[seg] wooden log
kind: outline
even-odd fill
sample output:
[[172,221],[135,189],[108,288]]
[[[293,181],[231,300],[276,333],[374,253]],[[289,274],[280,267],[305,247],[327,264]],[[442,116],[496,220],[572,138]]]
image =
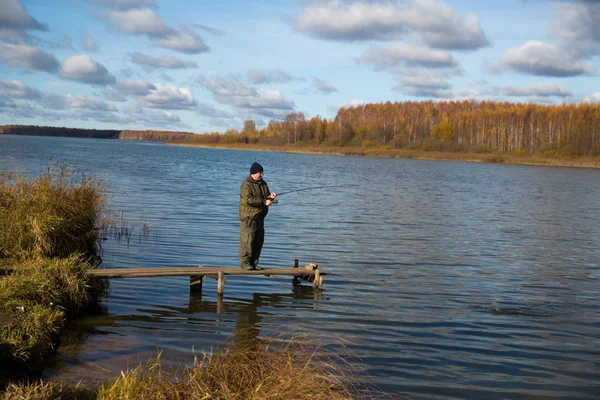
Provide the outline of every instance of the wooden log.
[[223,295],[224,289],[225,279],[226,281],[225,275],[223,271],[219,271],[218,274],[218,286],[217,291],[218,295]]

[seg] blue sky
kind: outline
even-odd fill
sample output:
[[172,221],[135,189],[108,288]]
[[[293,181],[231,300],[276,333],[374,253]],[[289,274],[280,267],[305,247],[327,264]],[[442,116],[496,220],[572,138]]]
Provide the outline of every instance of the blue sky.
[[242,128],[244,120],[253,119],[262,127],[274,118],[283,119],[289,112],[301,112],[310,118],[318,115],[332,119],[339,107],[369,102],[472,99],[551,104],[589,102],[600,102],[600,0],[507,0],[499,1],[427,0],[387,1],[359,0],[196,1],[186,0],[0,0],[0,124],[28,124],[104,129],[146,129],[181,130],[199,133]]

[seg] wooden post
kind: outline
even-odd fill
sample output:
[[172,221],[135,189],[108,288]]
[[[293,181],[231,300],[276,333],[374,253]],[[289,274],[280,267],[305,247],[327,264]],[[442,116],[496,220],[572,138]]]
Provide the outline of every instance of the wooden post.
[[203,275],[197,275],[195,276],[190,276],[190,291],[193,292],[202,292]]
[[[293,279],[293,286],[297,286],[299,283],[299,278],[296,276],[294,276]],[[294,259],[294,264],[293,268],[298,268],[299,264],[299,263],[298,259]]]
[[217,298],[217,306],[216,313],[218,314],[222,314],[223,312],[223,297],[222,295],[218,295]]
[[317,268],[313,271],[315,272],[314,279],[314,286],[315,288],[319,288],[322,284],[322,281],[320,276],[320,272]]
[[223,295],[224,289],[225,279],[226,281],[225,275],[223,271],[219,271],[218,274],[218,286],[217,291],[218,295]]

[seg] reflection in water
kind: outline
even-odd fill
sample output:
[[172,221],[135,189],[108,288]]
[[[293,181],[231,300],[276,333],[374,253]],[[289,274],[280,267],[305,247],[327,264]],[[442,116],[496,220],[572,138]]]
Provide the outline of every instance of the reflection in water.
[[[195,340],[189,336],[176,347],[147,346],[147,335],[170,336],[170,325],[174,323],[190,325],[189,332],[206,333],[206,323],[213,320],[215,314],[221,339],[214,342],[212,348],[216,348],[222,341],[231,336],[236,343],[243,344],[275,334],[272,323],[263,326],[263,320],[275,318],[275,313],[265,310],[274,309],[287,309],[292,303],[294,308],[317,309],[317,304],[322,298],[323,291],[306,285],[294,285],[290,293],[253,293],[250,299],[230,297],[204,295],[200,292],[190,292],[186,306],[149,305],[137,304],[139,314],[131,315],[114,315],[104,311],[75,320],[66,328],[61,340],[58,357],[49,366],[45,372],[46,376],[73,381],[85,380],[98,383],[103,380],[110,379],[123,369],[132,368],[156,355],[157,351],[163,351],[163,361],[168,364],[177,365],[192,365],[191,349],[195,346]],[[143,335],[124,335],[115,333],[135,327],[140,327],[150,331]]]

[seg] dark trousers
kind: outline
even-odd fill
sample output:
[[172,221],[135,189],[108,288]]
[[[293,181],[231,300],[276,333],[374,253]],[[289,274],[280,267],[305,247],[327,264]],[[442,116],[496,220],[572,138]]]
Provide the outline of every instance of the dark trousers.
[[264,220],[249,220],[247,221],[242,221],[240,225],[239,256],[241,266],[248,265],[257,266],[264,241]]

